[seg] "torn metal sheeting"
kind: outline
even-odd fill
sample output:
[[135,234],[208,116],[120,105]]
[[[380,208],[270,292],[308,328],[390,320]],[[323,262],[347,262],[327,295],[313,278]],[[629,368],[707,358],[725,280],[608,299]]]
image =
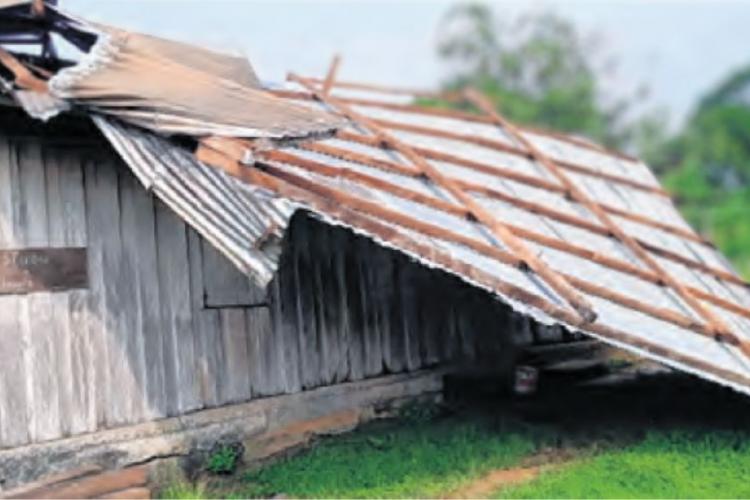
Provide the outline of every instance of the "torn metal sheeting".
[[[281,139],[316,136],[331,132],[342,123],[342,119],[320,110],[297,105],[287,100],[279,99],[258,88],[258,81],[250,65],[242,59],[185,44],[87,22],[54,9],[52,27],[84,51],[78,62],[57,72],[43,84],[35,85],[33,89],[92,112],[109,115],[164,135],[209,135]],[[36,116],[50,118],[56,108],[48,106]],[[81,39],[94,37],[95,42],[88,44]],[[29,24],[29,31],[38,31],[40,27]],[[27,73],[30,68],[16,65]]]
[[[159,44],[138,35],[120,31],[102,29],[95,45],[76,66],[62,70],[49,81],[51,95],[90,107],[97,112],[114,116],[133,124],[167,135],[207,135],[280,138],[306,136],[334,129],[341,121],[329,114],[294,105],[252,87],[191,67],[200,64],[199,58],[186,50],[185,59],[188,63],[182,62],[179,45],[169,46],[169,50],[164,50],[165,44]],[[222,73],[226,72],[226,66],[220,66]]]

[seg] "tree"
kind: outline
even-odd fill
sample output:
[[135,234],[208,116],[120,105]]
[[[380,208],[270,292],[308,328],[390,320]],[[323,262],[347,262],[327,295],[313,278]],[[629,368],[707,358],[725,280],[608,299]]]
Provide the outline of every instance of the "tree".
[[602,76],[614,68],[599,52],[596,38],[582,36],[570,22],[550,13],[526,15],[514,21],[498,20],[490,7],[480,4],[462,4],[449,10],[438,29],[438,49],[440,57],[454,69],[446,85],[448,90],[470,85],[478,88],[490,97],[504,114],[515,121],[587,136],[610,146],[636,150],[662,178],[690,222],[707,235],[730,257],[744,274],[750,277],[750,225],[747,221],[750,213],[750,65],[733,72],[697,103],[695,111],[681,132],[668,137],[665,116],[658,112],[651,112],[627,123],[625,119],[643,93],[624,99],[608,100],[601,85]]
[[[511,22],[500,22],[488,6],[480,4],[463,4],[449,10],[438,29],[438,52],[444,61],[453,66],[454,76],[446,83],[449,89],[471,85],[478,88],[491,98],[509,118],[524,124],[536,124],[562,131],[580,134],[612,146],[622,146],[632,138],[632,130],[622,123],[624,115],[632,103],[628,100],[618,100],[605,105],[599,82],[599,57],[595,38],[584,38],[570,22],[550,13],[527,15]],[[612,63],[600,66],[612,68]]]
[[750,225],[747,221],[750,210],[750,65],[732,73],[702,98],[684,128],[675,138],[668,142],[650,160],[662,172],[665,184],[674,193],[683,212],[693,225],[707,234],[735,263],[746,276],[750,276]]

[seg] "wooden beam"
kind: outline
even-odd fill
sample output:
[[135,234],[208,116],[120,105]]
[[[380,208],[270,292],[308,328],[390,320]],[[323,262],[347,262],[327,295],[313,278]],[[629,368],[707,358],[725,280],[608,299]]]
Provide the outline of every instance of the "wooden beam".
[[[547,190],[570,199],[566,188],[539,178],[518,173],[511,170],[462,159],[446,154],[435,154],[422,148],[414,148],[428,158],[455,164],[485,174],[516,181],[534,187]],[[340,148],[326,144],[310,142],[299,145],[303,149],[407,176],[416,177],[420,175],[418,171],[399,163],[379,159],[369,155]],[[685,231],[680,228],[603,204],[597,203],[602,209],[615,215],[689,239],[697,243],[710,244],[698,235]],[[613,236],[604,226],[594,226],[585,219],[567,214],[560,217],[561,212],[536,204],[534,211],[605,236]],[[497,191],[489,187],[450,177],[465,188],[521,207],[529,205],[518,198]],[[376,137],[362,136],[342,131],[337,135],[343,140],[352,140],[375,147],[380,146]],[[714,268],[708,268],[707,272],[717,277],[742,285],[747,285],[741,278]],[[679,262],[689,267],[706,269],[705,265],[683,257]],[[655,253],[670,259],[672,254],[666,255],[665,250],[638,239],[646,248],[656,247]]]
[[[529,158],[529,154],[522,149],[505,143],[501,141],[487,138],[419,125],[401,123],[390,120],[377,119],[373,122],[388,129],[396,130],[468,143],[521,157]],[[564,169],[592,177],[599,178],[665,197],[669,198],[669,194],[660,187],[650,185],[621,176],[598,171],[586,166],[574,162],[559,160],[551,160]]]
[[323,83],[322,90],[323,95],[329,95],[336,78],[341,61],[341,57],[337,53],[333,58],[331,63],[326,77]]
[[[297,156],[288,152],[274,150],[262,152],[258,155],[260,159],[292,165],[326,177],[347,179],[390,194],[466,219],[470,215],[464,207],[442,199],[417,192],[382,179],[342,167],[335,167]],[[659,275],[652,271],[632,264],[627,261],[604,255],[588,249],[560,239],[544,235],[527,228],[508,223],[508,227],[517,237],[591,261],[608,268],[634,277],[660,287],[666,286]],[[736,314],[750,319],[750,309],[729,301],[714,296],[694,287],[683,285],[701,299]]]
[[[475,113],[452,108],[441,108],[415,104],[407,104],[360,98],[340,98],[343,102],[353,105],[392,110],[400,112],[455,119],[477,123],[492,124],[491,119]],[[578,147],[594,151],[629,162],[638,162],[637,158],[609,148],[565,134],[555,132],[538,127],[524,126],[522,130],[571,144]],[[314,100],[314,95],[308,92],[277,90],[270,91],[280,97],[301,100]],[[435,94],[431,97],[440,98],[439,94]]]
[[627,247],[645,264],[650,268],[692,308],[707,324],[709,330],[717,340],[727,342],[740,347],[745,356],[750,356],[750,343],[736,336],[727,324],[694,296],[684,285],[674,278],[633,238],[619,227],[614,221],[566,176],[556,164],[540,151],[510,122],[501,116],[490,101],[472,88],[465,92],[466,99],[495,120],[498,126],[502,128],[524,147],[533,158],[559,180],[569,191],[574,199],[584,206],[598,218],[612,233],[619,240]]
[[[271,191],[278,195],[306,205],[321,213],[335,218],[371,233],[377,239],[384,239],[389,243],[408,252],[418,246],[417,257],[428,259],[447,268],[457,270],[462,277],[476,282],[478,275],[483,275],[481,282],[493,284],[492,289],[513,299],[520,300],[549,313],[549,306],[541,305],[531,292],[509,287],[497,278],[483,273],[467,263],[456,261],[434,247],[418,243],[402,234],[397,241],[392,238],[392,234],[400,232],[395,227],[403,227],[437,239],[466,246],[479,253],[511,266],[522,267],[523,261],[502,249],[389,209],[381,205],[337,188],[319,183],[263,161],[258,164],[259,168],[242,165],[227,155],[202,144],[196,154],[199,160],[242,180]],[[704,325],[674,311],[649,304],[571,275],[564,275],[574,286],[588,293],[663,321],[668,322],[706,336],[713,336]],[[593,328],[592,324],[581,320],[580,316],[565,314],[565,322],[586,329]],[[391,224],[384,225],[377,221],[384,221]]]
[[473,217],[484,225],[534,272],[550,285],[581,317],[584,322],[595,322],[596,314],[588,302],[556,272],[537,256],[518,238],[510,232],[505,224],[452,182],[410,147],[400,141],[371,120],[355,112],[335,98],[321,94],[309,80],[290,74],[291,79],[302,85],[315,94],[322,101],[341,112],[360,125],[366,127],[382,140],[403,155],[431,181],[445,189],[470,211]]
[[13,73],[15,80],[15,84],[21,88],[47,94],[48,90],[47,82],[37,77],[13,55],[0,47],[0,63]]
[[31,8],[32,14],[37,17],[43,17],[45,14],[45,4],[44,0],[33,0]]

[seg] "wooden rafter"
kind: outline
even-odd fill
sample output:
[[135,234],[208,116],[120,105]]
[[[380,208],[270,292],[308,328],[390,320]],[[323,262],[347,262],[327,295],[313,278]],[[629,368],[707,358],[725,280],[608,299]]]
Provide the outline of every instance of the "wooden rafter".
[[43,17],[45,14],[45,0],[33,0],[31,8],[32,14],[38,17]]
[[[262,160],[292,165],[332,179],[347,179],[372,188],[460,217],[467,217],[468,211],[462,206],[397,185],[383,179],[342,167],[335,167],[301,157],[285,151],[272,150],[256,153]],[[572,243],[547,236],[530,229],[508,223],[509,229],[517,236],[526,240],[588,260],[618,272],[626,274],[658,286],[665,286],[659,275],[652,271],[632,264],[624,260],[600,254]],[[692,293],[702,300],[744,317],[750,318],[750,309],[729,301],[721,299],[691,286],[683,285]],[[238,160],[242,155],[233,158]]]
[[[469,135],[422,126],[380,120],[381,124],[392,125],[394,129],[430,136],[456,140],[475,144],[519,157],[527,157],[527,153],[520,149],[499,141],[488,140]],[[660,187],[647,184],[622,176],[598,171],[578,163],[560,160],[553,160],[567,170],[591,177],[605,180],[617,184],[621,184],[630,188],[656,194],[669,199],[669,193]],[[449,110],[426,108],[414,105],[396,105],[388,103],[378,103],[379,106],[389,109],[394,106],[407,107],[426,112],[424,114],[460,119],[468,115],[477,121],[478,115]],[[270,92],[279,97],[293,99],[311,99],[315,97],[310,93],[286,90],[275,90]],[[550,137],[582,147],[586,143],[563,136],[556,135],[550,132],[542,132],[536,129],[524,129],[533,133]],[[414,147],[421,154],[429,158],[430,154],[439,155],[444,154],[431,149]],[[345,103],[356,103],[361,101],[354,99],[339,99]],[[606,150],[608,155],[624,157],[623,155]],[[600,148],[589,147],[592,151],[603,152]],[[339,131],[342,136],[350,133],[345,131]],[[486,124],[490,121],[486,119],[480,122]]]
[[[416,104],[408,104],[369,99],[347,97],[340,99],[349,104],[416,114],[456,119],[478,123],[490,124],[491,120],[484,116],[469,112],[450,108],[442,108],[432,107]],[[572,136],[536,127],[525,126],[522,130],[554,139],[621,159],[630,162],[636,162],[638,159],[621,152],[606,148]],[[301,100],[308,100],[315,99],[313,95],[307,92],[284,90],[273,90],[272,92],[281,97],[291,98]],[[422,92],[418,94],[410,94],[414,97],[423,97],[441,99],[444,94]],[[448,93],[448,101],[459,101],[459,95]],[[400,95],[410,95],[408,90],[403,90]],[[342,87],[337,82],[336,86]]]
[[[437,155],[415,148],[421,154],[428,158],[455,164],[471,170],[503,180],[512,180],[533,187],[546,190],[565,197],[568,190],[558,184],[541,178],[515,171],[509,168],[493,166],[469,160],[463,160],[452,155]],[[409,169],[405,169],[398,163],[381,160],[365,154],[340,148],[326,144],[313,142],[300,145],[305,149],[315,152],[370,166],[374,166],[397,172],[402,175],[410,175]],[[604,210],[614,215],[676,235],[700,244],[709,244],[706,240],[695,233],[673,225],[665,223],[634,213],[604,204],[598,203]],[[475,185],[478,190],[486,189],[486,186]]]
[[[441,252],[432,247],[428,248],[412,239],[400,238],[397,243],[385,236],[382,229],[378,230],[368,226],[365,220],[385,222],[389,233],[398,232],[397,227],[405,228],[429,237],[466,246],[480,254],[511,266],[519,266],[522,260],[503,249],[445,228],[388,208],[379,203],[343,189],[319,182],[275,165],[294,161],[293,155],[271,151],[258,152],[263,157],[256,164],[258,168],[243,165],[224,151],[212,148],[220,144],[202,142],[197,152],[197,159],[242,180],[270,190],[279,195],[304,204],[322,213],[339,218],[343,222],[365,229],[375,236],[408,250],[419,244],[421,249],[418,255],[432,259],[449,269],[455,269],[460,264],[462,275],[473,280],[481,272],[469,264],[458,262],[450,258],[437,258]],[[577,288],[588,294],[596,296],[655,318],[690,330],[705,337],[713,335],[703,324],[675,311],[652,305],[574,276],[564,273],[565,278]],[[500,293],[506,293],[508,287],[493,277],[495,290]],[[593,324],[580,325],[588,330],[598,326]],[[352,214],[360,214],[358,223],[352,220]],[[508,296],[517,300],[518,289]],[[537,307],[537,302],[526,302]],[[278,190],[281,185],[287,186],[282,190]],[[567,316],[566,321],[571,322],[571,317]],[[324,166],[331,170],[336,167]]]
[[[579,217],[524,200],[488,187],[447,176],[466,190],[473,191],[512,204],[518,208],[554,219],[566,224],[604,236],[611,237],[610,231],[606,228]],[[311,142],[298,144],[300,148],[405,176],[417,178],[422,178],[420,170],[408,165],[381,159],[362,153],[340,148],[319,142]],[[639,243],[650,252],[658,256],[722,280],[741,286],[749,286],[746,282],[737,276],[721,269],[712,267],[636,238]],[[221,142],[220,148],[225,151],[233,150],[233,156],[240,162],[248,157],[247,152],[255,148],[246,141],[227,138],[206,138],[208,143],[218,140]],[[566,189],[554,183],[533,177],[523,178],[524,174],[508,171],[510,177],[521,182],[529,181],[530,185],[565,194]],[[554,239],[542,240],[543,236],[538,233],[530,232],[524,228],[518,228],[520,234],[529,234],[527,239],[549,246]],[[612,268],[638,276],[645,273],[642,268],[634,267],[622,269],[616,266]],[[383,145],[375,137],[359,136],[368,140],[364,143],[375,147]],[[605,257],[599,256],[596,260],[589,257],[584,249],[575,254],[596,261]],[[678,233],[677,228],[669,226],[661,229]],[[478,164],[491,173],[494,167]],[[640,223],[650,223],[656,227],[658,223],[648,220]],[[660,284],[658,279],[646,278],[647,280]],[[601,205],[605,211],[610,211],[606,205]],[[612,209],[614,214],[621,215],[616,209]],[[634,214],[629,217],[634,220],[638,217]],[[644,275],[650,275],[647,270]]]
[[[517,147],[508,144],[499,140],[495,140],[468,134],[455,132],[426,126],[410,124],[375,118],[374,122],[380,126],[390,129],[458,141],[472,144],[516,156],[528,158],[528,153]],[[604,179],[621,183],[637,189],[668,197],[670,195],[660,187],[648,185],[622,176],[604,173],[583,165],[572,162],[559,160],[550,160],[562,168],[593,177],[599,177]]]
[[341,60],[340,56],[336,55],[333,59],[331,64],[327,75],[323,83],[322,90],[323,95],[329,95],[335,80]]
[[15,80],[15,84],[22,88],[38,92],[46,93],[48,89],[47,83],[33,74],[30,70],[13,55],[4,49],[0,47],[0,63],[13,73]]
[[580,317],[579,323],[595,322],[596,314],[590,304],[563,278],[532,252],[530,248],[510,231],[505,223],[501,221],[482,206],[473,198],[452,182],[409,146],[403,143],[376,123],[354,111],[347,105],[328,95],[322,94],[310,80],[291,74],[290,79],[302,85],[317,96],[319,100],[338,110],[356,123],[370,130],[381,141],[399,152],[411,162],[426,177],[449,192],[466,208],[473,218],[487,227],[489,231],[513,252],[525,265],[539,276],[566,301]]
[[[557,163],[567,170],[594,178],[597,178],[653,194],[669,197],[668,193],[661,188],[645,184],[625,177],[597,171],[585,166],[569,162],[563,162],[561,161]],[[487,147],[516,156],[527,158],[529,156],[518,148],[495,141],[492,148],[486,141],[483,147]],[[340,131],[338,135],[354,142],[368,142],[368,136],[344,131]],[[415,149],[428,158],[434,156],[443,154],[430,148],[420,147],[415,147]],[[437,137],[450,135],[454,139],[462,141],[471,136],[459,135],[457,138],[456,134],[439,132]],[[373,138],[369,138],[371,144]]]
[[[721,280],[748,288],[748,283],[741,278],[730,272],[681,255],[656,245],[637,239],[644,248],[655,255],[680,264],[688,268],[700,271]],[[419,170],[411,169],[404,165],[372,157],[362,153],[345,150],[328,145],[317,143],[303,144],[301,147],[325,154],[337,151],[343,151],[342,155],[332,154],[332,156],[346,159],[372,167],[390,170],[401,175],[420,176]],[[338,137],[343,140],[348,140],[373,147],[380,147],[384,146],[377,138],[348,132],[339,132]],[[567,190],[562,186],[539,179],[531,177],[529,185],[557,192],[567,196]],[[490,173],[494,167],[464,159],[464,163],[457,163],[479,171]],[[427,158],[456,163],[459,159],[450,160],[450,155],[431,156],[428,150],[416,147],[413,149]],[[514,173],[512,179],[524,182],[523,178]],[[605,235],[612,236],[607,229]],[[601,205],[603,209],[607,209],[606,205]],[[585,229],[586,225],[578,225]]]
[[601,207],[595,203],[552,161],[524,136],[517,127],[498,113],[492,103],[485,97],[473,89],[469,89],[465,93],[466,99],[494,120],[496,124],[509,134],[528,151],[529,155],[536,161],[543,166],[565,186],[576,201],[587,208],[593,214],[611,231],[613,235],[647,266],[660,277],[663,282],[677,293],[687,305],[693,309],[706,323],[709,329],[717,340],[728,342],[739,347],[746,355],[750,355],[750,343],[736,336],[724,322],[702,303],[681,283],[677,280],[656,261],[643,246],[618,226]]

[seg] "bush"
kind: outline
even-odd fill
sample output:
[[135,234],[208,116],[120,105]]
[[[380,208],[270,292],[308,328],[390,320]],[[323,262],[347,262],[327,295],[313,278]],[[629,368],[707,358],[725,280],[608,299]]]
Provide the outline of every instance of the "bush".
[[211,474],[220,475],[229,475],[235,472],[238,467],[244,452],[244,446],[240,443],[217,443],[212,448],[205,464],[205,470]]

